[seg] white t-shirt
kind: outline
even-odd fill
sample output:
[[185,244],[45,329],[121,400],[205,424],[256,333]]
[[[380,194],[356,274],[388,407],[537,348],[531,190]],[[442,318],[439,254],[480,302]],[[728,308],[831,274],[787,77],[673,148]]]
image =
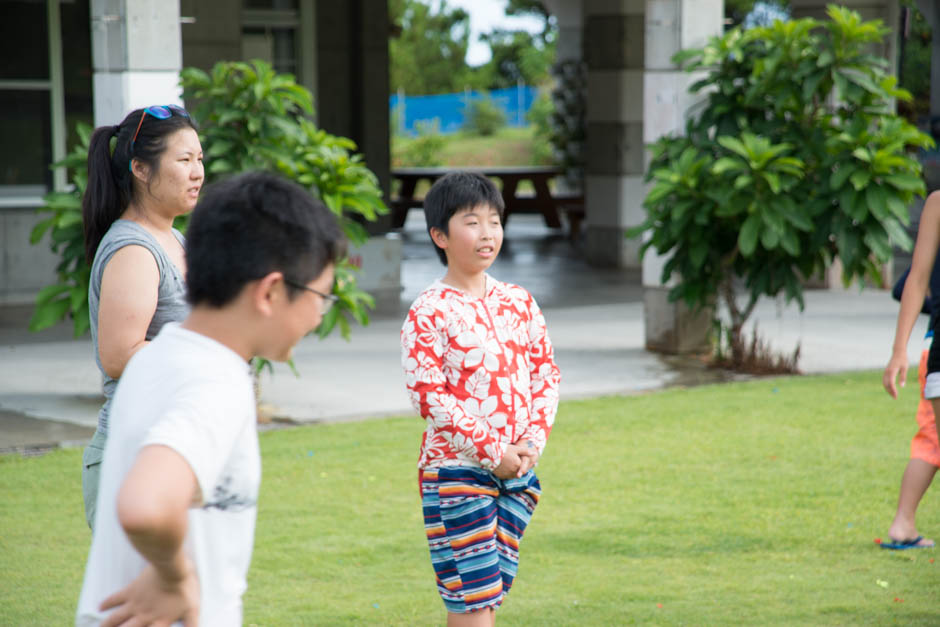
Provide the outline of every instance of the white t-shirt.
[[115,513],[118,490],[142,447],[154,444],[166,445],[181,455],[191,466],[203,495],[203,503],[190,509],[185,547],[198,572],[201,589],[200,625],[242,625],[242,601],[252,551],[261,469],[256,423],[256,403],[248,364],[232,350],[209,338],[168,322],[153,341],[131,358],[121,378],[111,405],[109,435],[103,458],[94,534],[76,617],[76,625],[96,625],[108,615],[97,610],[102,601],[135,580],[147,563],[128,541]]

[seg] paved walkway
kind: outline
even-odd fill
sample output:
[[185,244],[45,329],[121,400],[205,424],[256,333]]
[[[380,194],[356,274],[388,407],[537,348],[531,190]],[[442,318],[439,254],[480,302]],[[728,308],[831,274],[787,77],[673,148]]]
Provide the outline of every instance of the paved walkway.
[[[561,235],[551,234],[537,223],[517,216],[507,231],[508,245],[491,273],[497,278],[520,283],[530,289],[543,307],[563,377],[562,399],[611,394],[631,394],[672,385],[688,385],[719,380],[726,375],[705,368],[694,358],[665,357],[644,351],[642,292],[637,272],[589,269],[574,246]],[[354,328],[351,340],[304,338],[295,351],[298,378],[286,366],[276,365],[274,376],[265,375],[262,382],[262,402],[276,419],[293,422],[356,420],[382,415],[411,413],[399,361],[398,333],[402,314],[416,294],[442,272],[413,211],[405,230],[405,258],[401,275],[404,285],[402,313],[374,320],[368,327]],[[66,327],[35,335],[25,331],[26,311],[0,316],[0,451],[18,447],[78,444],[91,436],[100,404],[100,384],[89,339],[69,340]],[[800,367],[806,374],[882,368],[889,357],[898,305],[886,290],[808,290],[805,311],[766,299],[752,316],[762,335],[779,350],[788,352],[801,345]],[[927,317],[921,316],[908,349],[912,361],[916,360]]]

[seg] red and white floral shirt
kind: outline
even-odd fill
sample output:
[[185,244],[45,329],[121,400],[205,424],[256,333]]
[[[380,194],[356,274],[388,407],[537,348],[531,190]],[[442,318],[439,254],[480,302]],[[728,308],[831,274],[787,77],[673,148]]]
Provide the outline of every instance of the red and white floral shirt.
[[422,443],[419,468],[453,465],[472,465],[491,470],[498,466],[508,444],[530,440],[543,451],[557,412],[560,377],[542,313],[532,296],[521,287],[486,277],[487,292],[483,300],[438,281],[423,292],[411,306],[401,332],[402,358],[408,392],[413,405],[427,423]]

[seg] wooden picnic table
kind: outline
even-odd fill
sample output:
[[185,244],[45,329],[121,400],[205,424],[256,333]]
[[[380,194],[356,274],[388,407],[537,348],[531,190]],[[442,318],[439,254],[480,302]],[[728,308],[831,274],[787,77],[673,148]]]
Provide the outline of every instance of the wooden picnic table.
[[[551,228],[561,228],[560,213],[566,213],[574,235],[584,213],[582,195],[553,195],[549,186],[550,180],[563,174],[562,168],[550,166],[507,166],[509,167],[459,168],[469,171],[478,172],[490,178],[498,178],[502,183],[501,192],[505,207],[504,225],[513,213],[541,214],[547,226]],[[415,198],[415,191],[419,181],[426,180],[432,183],[445,174],[458,168],[427,167],[392,168],[391,179],[401,182],[397,196],[392,199],[393,228],[402,228],[409,209],[423,206],[423,198]],[[521,181],[530,181],[535,192],[519,194],[518,187]]]

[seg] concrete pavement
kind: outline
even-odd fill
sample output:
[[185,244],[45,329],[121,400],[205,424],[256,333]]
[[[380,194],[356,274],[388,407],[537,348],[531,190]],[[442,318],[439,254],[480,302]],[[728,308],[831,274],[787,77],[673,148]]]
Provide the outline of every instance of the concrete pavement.
[[[665,357],[644,351],[642,292],[638,272],[589,269],[574,246],[562,235],[552,234],[526,216],[517,216],[507,229],[508,243],[491,273],[497,278],[525,285],[542,305],[562,375],[562,399],[569,399],[611,394],[631,394],[673,385],[688,385],[725,379],[729,375],[705,368],[696,358]],[[362,419],[381,415],[413,413],[404,390],[397,335],[405,308],[423,287],[443,273],[413,212],[405,229],[402,312],[376,319],[367,327],[353,329],[351,340],[304,338],[294,352],[298,378],[284,365],[276,365],[274,376],[263,375],[261,402],[277,421],[302,423]],[[79,443],[91,436],[100,404],[100,383],[89,339],[69,340],[66,328],[38,335],[23,331],[26,315],[0,320],[0,450]],[[807,290],[805,311],[768,299],[757,307],[751,321],[777,350],[789,352],[801,345],[800,368],[807,374],[882,368],[889,357],[898,306],[886,290]],[[908,345],[911,362],[916,361],[927,320],[922,315]]]

